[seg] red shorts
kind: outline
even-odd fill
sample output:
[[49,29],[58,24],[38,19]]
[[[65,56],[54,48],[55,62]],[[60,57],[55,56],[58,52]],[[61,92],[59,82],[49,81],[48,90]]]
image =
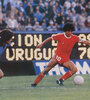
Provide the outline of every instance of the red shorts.
[[58,56],[56,53],[54,57],[58,62],[59,64],[63,64],[65,62],[70,61],[70,59],[66,57]]

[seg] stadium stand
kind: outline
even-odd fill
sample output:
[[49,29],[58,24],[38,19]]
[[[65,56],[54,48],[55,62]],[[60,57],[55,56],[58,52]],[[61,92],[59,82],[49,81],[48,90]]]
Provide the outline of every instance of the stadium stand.
[[[0,0],[0,29],[7,28],[9,28],[15,31],[15,30],[19,30],[38,31],[47,31],[51,30],[51,22],[53,25],[54,31],[55,31],[63,30],[62,29],[65,23],[69,21],[69,22],[73,22],[75,25],[75,29],[76,31],[83,30],[89,30],[90,26],[90,1],[88,0]],[[38,24],[38,26],[40,29],[40,30],[35,28],[36,24]]]

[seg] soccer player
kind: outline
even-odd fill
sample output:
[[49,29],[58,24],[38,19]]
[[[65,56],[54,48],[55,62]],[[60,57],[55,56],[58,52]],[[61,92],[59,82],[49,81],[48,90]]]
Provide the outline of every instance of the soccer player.
[[77,72],[77,68],[75,64],[70,60],[70,54],[74,45],[76,45],[74,44],[78,42],[83,43],[89,45],[90,45],[90,41],[86,41],[82,40],[77,36],[72,34],[72,33],[74,30],[74,25],[71,23],[67,23],[65,24],[63,29],[64,33],[57,34],[54,36],[50,37],[45,40],[40,44],[37,45],[38,48],[41,48],[43,45],[52,40],[52,39],[57,41],[57,48],[54,55],[50,61],[49,62],[46,68],[38,75],[33,84],[31,84],[32,87],[36,87],[38,83],[42,80],[46,73],[48,73],[55,65],[59,63],[59,64],[68,69],[70,70],[68,71],[56,81],[57,84],[62,85],[63,85],[63,82]]
[[[10,44],[12,40],[14,35],[12,31],[8,29],[3,29],[5,30],[0,31],[0,59],[2,55],[2,54],[8,46],[9,48],[10,46]],[[3,71],[0,69],[0,77],[1,79],[4,75]],[[11,50],[10,49],[10,51],[11,51]]]

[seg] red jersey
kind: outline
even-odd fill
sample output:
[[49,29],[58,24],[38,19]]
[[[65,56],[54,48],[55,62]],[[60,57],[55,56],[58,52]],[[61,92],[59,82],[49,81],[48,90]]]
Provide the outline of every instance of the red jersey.
[[76,42],[79,42],[79,37],[75,35],[72,34],[70,37],[68,37],[64,34],[66,33],[61,33],[63,34],[58,34],[54,36],[52,36],[53,41],[54,40],[57,40],[57,48],[55,52],[57,56],[58,54],[59,58],[60,56],[63,61],[64,62],[69,60],[72,49]]

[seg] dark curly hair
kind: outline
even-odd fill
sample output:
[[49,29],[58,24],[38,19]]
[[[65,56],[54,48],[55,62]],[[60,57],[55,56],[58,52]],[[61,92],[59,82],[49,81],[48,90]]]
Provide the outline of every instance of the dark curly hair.
[[68,22],[68,23],[65,24],[63,28],[63,30],[64,32],[69,31],[75,31],[75,27],[74,27],[73,23]]
[[11,39],[14,35],[12,31],[8,29],[5,29],[1,31],[0,34],[0,44],[6,43],[7,41]]

